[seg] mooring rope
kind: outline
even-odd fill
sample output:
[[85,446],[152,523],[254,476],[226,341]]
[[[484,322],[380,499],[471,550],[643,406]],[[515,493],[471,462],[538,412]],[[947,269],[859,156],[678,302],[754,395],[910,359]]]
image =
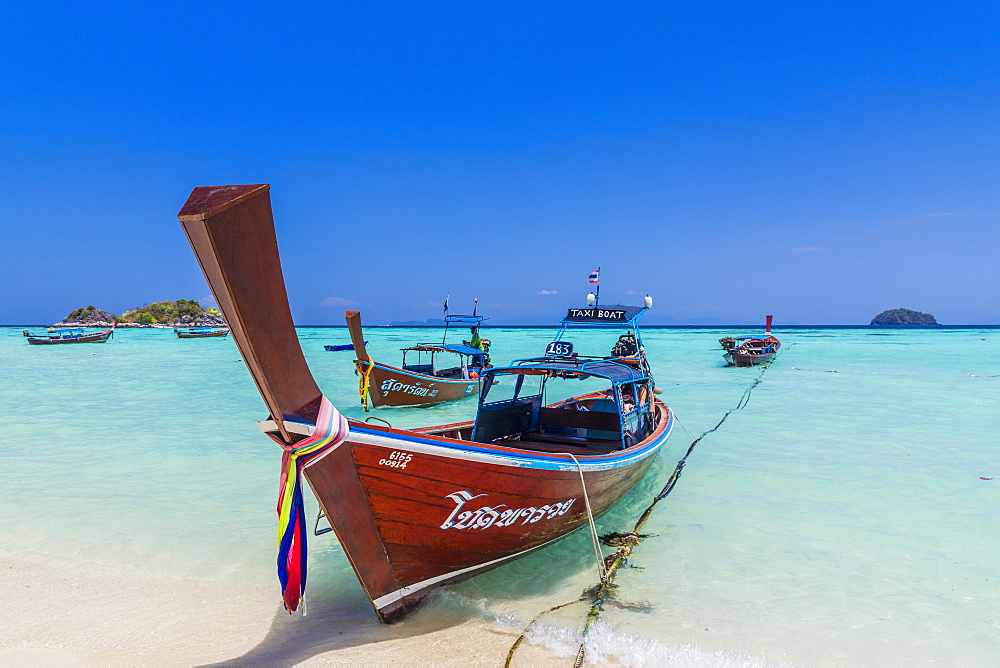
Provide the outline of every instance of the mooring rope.
[[580,477],[583,494],[590,527],[594,551],[599,575],[602,581],[606,578],[607,574],[601,552],[600,547],[600,543],[587,490],[581,465],[575,456],[571,453],[566,453],[572,458],[576,465]]
[[368,367],[363,371],[360,370],[361,363],[355,363],[360,373],[359,384],[359,394],[365,412],[369,412],[370,376],[374,367],[374,362],[370,357],[367,361]]
[[[581,668],[585,657],[586,638],[593,623],[598,620],[605,598],[614,587],[613,581],[618,569],[632,553],[641,540],[647,536],[640,533],[656,505],[673,490],[682,472],[687,460],[699,442],[722,426],[732,413],[744,409],[748,404],[752,392],[760,382],[771,363],[761,366],[761,370],[757,377],[744,392],[735,406],[726,411],[716,424],[693,439],[685,454],[678,462],[663,488],[653,499],[637,520],[631,532],[623,533],[614,532],[601,537],[604,542],[619,549],[602,560],[604,568],[603,574],[597,586],[589,590],[581,597],[576,600],[554,606],[541,612],[531,619],[509,650],[504,666],[509,668],[516,650],[532,627],[542,616],[568,606],[591,599],[592,604],[587,614],[579,648],[573,664],[574,668]],[[694,436],[674,414],[674,418],[689,436]],[[596,528],[591,529],[596,533]]]

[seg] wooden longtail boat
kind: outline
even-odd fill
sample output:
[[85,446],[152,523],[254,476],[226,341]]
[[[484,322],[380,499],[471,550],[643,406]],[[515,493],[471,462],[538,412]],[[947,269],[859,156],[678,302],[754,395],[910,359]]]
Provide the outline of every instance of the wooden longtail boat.
[[23,330],[23,336],[27,337],[29,345],[47,345],[81,343],[103,343],[110,339],[114,332],[114,327],[96,332],[88,333],[82,328],[51,329],[48,334],[32,334],[27,330]]
[[[351,344],[324,345],[324,349],[327,351],[354,351],[354,343]],[[367,344],[368,340],[363,343]]]
[[[667,439],[673,425],[673,413],[656,395],[637,328],[645,307],[571,309],[545,357],[521,360],[507,367],[486,369],[476,421],[409,430],[345,420],[322,394],[308,368],[294,328],[281,271],[267,185],[196,187],[178,216],[271,416],[260,428],[284,449],[282,492],[279,502],[279,573],[286,609],[297,608],[305,588],[306,531],[299,474],[310,486],[381,621],[390,622],[412,610],[434,588],[471,577],[559,540],[610,508],[640,480]],[[610,356],[584,357],[575,352],[563,332],[576,325],[630,328],[631,352],[618,349]],[[561,382],[586,390],[582,395],[546,404]]]
[[[445,332],[441,343],[421,344],[402,349],[403,357],[401,367],[395,367],[373,360],[367,351],[363,338],[360,313],[356,311],[347,311],[346,318],[356,356],[355,365],[360,378],[359,389],[362,404],[367,412],[370,405],[376,408],[441,404],[475,395],[481,387],[481,376],[484,369],[490,367],[488,352],[490,342],[486,339],[478,339],[478,326],[484,318],[479,316],[449,315],[445,317]],[[477,347],[445,343],[448,329],[453,322],[471,324],[474,339],[482,343]],[[457,359],[456,363],[443,365],[438,364],[441,355]]]
[[194,327],[188,328],[174,328],[174,331],[178,338],[185,339],[194,338],[225,337],[229,335],[230,330],[226,328]]
[[764,336],[723,337],[719,342],[725,351],[724,358],[729,366],[746,367],[769,363],[773,360],[781,346],[780,341],[771,334],[771,328],[773,316],[769,315],[766,318],[766,326]]

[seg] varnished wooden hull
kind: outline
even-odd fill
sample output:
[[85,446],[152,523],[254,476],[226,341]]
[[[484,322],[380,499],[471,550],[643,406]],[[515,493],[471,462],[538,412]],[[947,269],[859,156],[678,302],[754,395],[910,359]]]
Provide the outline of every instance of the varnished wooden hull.
[[626,450],[602,454],[585,454],[586,448],[564,448],[575,451],[579,467],[570,455],[475,443],[423,433],[352,422],[348,440],[304,469],[306,477],[374,607],[382,621],[394,621],[412,609],[435,587],[469,578],[558,540],[588,522],[580,469],[595,516],[607,510],[640,480],[672,430],[672,415],[664,404],[658,403],[661,418],[655,431],[642,442]]
[[[358,422],[346,423],[320,391],[307,366],[293,324],[282,277],[267,184],[194,188],[178,216],[271,417],[261,425],[285,450],[280,510],[279,576],[286,608],[296,610],[305,584],[305,549],[297,471],[310,484],[378,615],[387,622],[398,618],[417,605],[434,587],[475,575],[556,541],[587,523],[587,499],[596,515],[605,512],[641,479],[669,435],[673,420],[668,407],[656,401],[653,429],[642,441],[624,450],[610,450],[617,441],[601,438],[603,420],[581,414],[572,420],[583,422],[589,441],[577,436],[571,445],[521,440],[501,444],[469,442],[468,424],[435,429],[401,430]],[[364,348],[358,312],[348,312],[347,319],[362,371],[378,371]],[[453,381],[417,376],[416,380],[459,385],[462,397],[475,393],[479,379]],[[371,385],[373,398],[387,378],[375,376]],[[523,437],[534,432],[512,430],[500,437]],[[451,400],[439,390],[432,402]],[[411,397],[399,405],[415,405]]]
[[29,337],[27,342],[31,345],[47,345],[66,344],[89,343],[102,343],[107,341],[113,334],[114,329],[109,329],[91,334],[87,334],[77,337],[59,339],[40,337],[42,338]]
[[759,355],[734,353],[725,353],[724,358],[729,366],[746,367],[759,365],[772,362],[777,352]]
[[367,373],[369,365],[373,365],[369,375],[369,400],[374,407],[392,407],[430,405],[453,401],[467,397],[476,396],[480,386],[479,379],[449,379],[407,371],[376,362],[356,361],[359,373]]
[[225,337],[229,335],[229,329],[200,334],[185,333],[174,330],[177,337],[182,339],[193,338],[202,338]]
[[[745,367],[750,367],[769,363],[773,361],[777,354],[781,346],[781,342],[772,336],[766,336],[766,338],[758,339],[754,339],[754,341],[760,341],[770,348],[770,352],[766,353],[752,353],[742,352],[739,346],[730,349],[723,355],[728,366]],[[719,341],[725,346],[725,341],[732,339],[723,339]]]

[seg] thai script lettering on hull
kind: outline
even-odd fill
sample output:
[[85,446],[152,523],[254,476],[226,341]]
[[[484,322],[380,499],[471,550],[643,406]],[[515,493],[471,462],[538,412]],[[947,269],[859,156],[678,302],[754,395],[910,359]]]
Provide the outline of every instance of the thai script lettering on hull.
[[577,499],[573,498],[558,503],[512,509],[503,504],[495,506],[482,506],[473,510],[463,510],[467,503],[475,499],[487,496],[487,494],[472,495],[472,492],[463,490],[450,494],[445,497],[456,503],[456,507],[440,527],[445,530],[452,529],[462,530],[467,529],[487,529],[493,526],[506,527],[520,521],[521,525],[552,519],[566,513]]

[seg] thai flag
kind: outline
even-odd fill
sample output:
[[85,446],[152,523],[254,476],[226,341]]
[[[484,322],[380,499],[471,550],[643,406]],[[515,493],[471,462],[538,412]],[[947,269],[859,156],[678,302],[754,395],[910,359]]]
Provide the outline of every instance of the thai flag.
[[448,302],[450,298],[450,294],[449,296],[447,296],[444,302],[443,308],[444,310],[444,314],[447,315],[448,311]]
[[477,315],[478,303],[478,298],[474,298],[474,307],[472,315],[475,316]]
[[588,283],[595,284],[599,284],[599,274],[600,270],[599,268],[589,274]]

